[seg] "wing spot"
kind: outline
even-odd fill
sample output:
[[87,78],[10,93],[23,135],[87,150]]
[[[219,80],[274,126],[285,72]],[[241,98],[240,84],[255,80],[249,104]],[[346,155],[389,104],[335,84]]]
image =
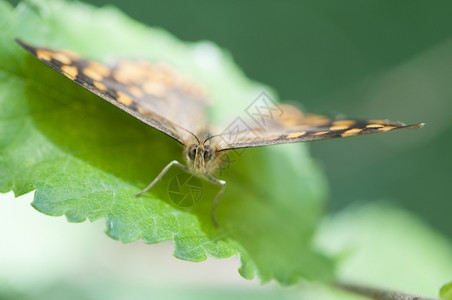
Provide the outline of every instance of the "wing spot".
[[117,94],[117,100],[121,103],[127,106],[129,106],[133,103],[133,99],[128,95],[120,91],[118,91]]
[[129,87],[129,89],[130,93],[136,97],[140,97],[143,96],[143,91],[139,88],[135,86],[133,86]]
[[56,60],[61,62],[62,64],[69,65],[72,63],[72,59],[68,56],[65,54],[61,52],[56,52],[55,54],[54,52],[52,58]]
[[61,71],[70,79],[74,81],[78,74],[78,70],[75,66],[71,66],[65,65],[61,67]]
[[37,58],[41,60],[50,61],[52,59],[53,53],[50,51],[43,49],[38,49],[37,51],[36,49],[36,54]]
[[380,128],[384,127],[384,125],[378,124],[369,124],[365,126],[367,127],[365,128]]
[[362,132],[364,130],[359,128],[358,128],[355,128],[348,130],[341,134],[343,135],[340,136],[344,137],[347,137],[356,135]]
[[306,134],[306,132],[304,131],[300,132],[295,132],[288,134],[286,138],[290,138],[289,139],[293,138],[297,138],[302,136]]
[[96,88],[102,91],[106,91],[107,89],[107,88],[103,83],[96,81],[94,81],[93,84]]
[[315,133],[312,135],[316,135],[316,136],[320,135],[324,135],[329,133],[329,131],[320,131]]
[[138,106],[138,111],[140,114],[145,115],[147,113],[142,107]]
[[115,71],[113,74],[114,79],[119,82],[122,83],[126,84],[130,82],[129,78],[125,72],[121,70],[122,71]]
[[345,130],[350,128],[350,126],[346,125],[336,125],[329,128],[329,129],[333,131],[340,130]]
[[166,92],[166,88],[164,85],[154,82],[149,82],[143,86],[144,91],[152,96],[161,98],[161,97],[165,96]]
[[357,122],[353,120],[337,120],[339,121],[335,121],[331,124],[334,126],[347,126],[349,127],[355,124]]
[[150,71],[150,67],[146,63],[140,64],[142,62],[134,61],[135,62],[129,61],[123,61],[118,64],[115,69],[113,73],[113,77],[119,82],[124,84],[128,84],[134,82],[140,82],[147,76]]
[[[272,136],[268,137],[268,140],[277,140],[281,137],[279,136]],[[252,138],[248,140],[251,142],[255,140],[256,139]]]
[[101,64],[96,62],[90,62],[88,66],[84,68],[83,73],[95,81],[101,81],[102,79],[110,74],[110,70],[108,68]]
[[103,78],[103,76],[93,70],[89,68],[85,68],[83,71],[83,74],[87,76],[96,81],[101,81]]
[[381,128],[379,128],[379,131],[383,131],[384,132],[392,130],[396,128],[395,126],[385,126]]

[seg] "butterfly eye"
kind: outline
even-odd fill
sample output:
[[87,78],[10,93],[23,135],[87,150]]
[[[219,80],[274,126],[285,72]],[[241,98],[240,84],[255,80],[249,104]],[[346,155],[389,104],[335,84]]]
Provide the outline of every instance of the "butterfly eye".
[[189,146],[187,150],[187,156],[192,160],[194,160],[196,155],[196,151],[197,145],[193,144]]
[[204,151],[204,160],[207,161],[213,159],[214,155],[214,150],[209,146],[205,146]]

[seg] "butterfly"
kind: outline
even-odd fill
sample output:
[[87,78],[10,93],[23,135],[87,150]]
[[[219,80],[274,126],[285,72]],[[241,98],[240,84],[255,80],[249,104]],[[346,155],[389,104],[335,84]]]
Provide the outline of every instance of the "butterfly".
[[323,115],[307,114],[292,105],[275,103],[264,94],[259,103],[248,107],[247,112],[255,122],[251,125],[238,118],[225,130],[216,132],[206,119],[206,111],[209,104],[205,92],[187,77],[183,76],[166,65],[142,61],[122,60],[108,66],[104,64],[84,58],[71,51],[34,47],[16,38],[17,43],[38,59],[66,77],[143,122],[171,137],[183,146],[186,160],[186,166],[175,160],[170,162],[145,189],[135,196],[138,196],[150,190],[172,166],[176,165],[198,176],[203,177],[221,187],[214,200],[211,215],[214,224],[218,227],[215,212],[218,202],[226,187],[226,182],[214,176],[215,171],[221,167],[225,154],[232,150],[282,144],[348,137],[365,134],[386,132],[403,128],[421,128],[423,123],[408,125],[401,123],[382,120],[333,120]]

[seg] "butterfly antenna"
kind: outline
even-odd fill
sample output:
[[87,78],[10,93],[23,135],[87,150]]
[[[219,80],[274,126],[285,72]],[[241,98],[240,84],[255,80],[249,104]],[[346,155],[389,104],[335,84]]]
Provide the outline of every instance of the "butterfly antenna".
[[225,134],[222,134],[224,133],[220,134],[209,136],[203,141],[203,145],[205,143],[209,140],[215,137],[217,137]]
[[200,140],[199,139],[195,134],[188,130],[185,130],[192,135],[197,141],[198,145],[200,144]]
[[193,136],[196,140],[199,146],[200,143],[200,140],[199,139],[195,134],[188,130],[182,127],[178,126],[179,128],[187,132]]
[[256,135],[256,129],[247,129],[249,128],[239,131],[229,132],[231,131],[226,132],[226,131],[222,133],[210,136],[209,136],[205,139],[203,143],[204,143],[209,140],[215,137],[226,135],[232,135],[236,136],[243,133],[250,132],[250,131],[255,133]]
[[199,139],[195,134],[190,131],[186,129],[181,126],[177,125],[178,124],[173,123],[173,125],[183,130],[184,131],[185,131],[192,135],[196,140],[198,144],[200,144],[200,140]]

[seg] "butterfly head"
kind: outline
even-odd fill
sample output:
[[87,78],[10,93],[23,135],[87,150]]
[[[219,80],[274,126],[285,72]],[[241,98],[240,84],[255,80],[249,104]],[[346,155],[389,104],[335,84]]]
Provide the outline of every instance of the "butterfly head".
[[216,155],[215,151],[212,146],[201,143],[194,143],[186,148],[186,154],[187,162],[191,170],[199,174],[205,174],[210,172],[210,166],[215,159]]

